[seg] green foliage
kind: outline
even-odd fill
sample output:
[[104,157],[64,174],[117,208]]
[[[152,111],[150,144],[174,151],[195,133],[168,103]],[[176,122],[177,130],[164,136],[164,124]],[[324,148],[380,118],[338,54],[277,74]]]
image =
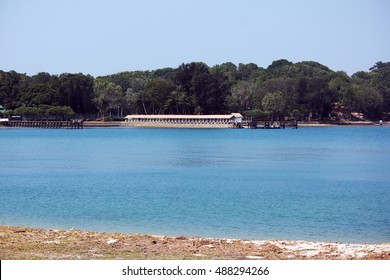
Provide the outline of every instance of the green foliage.
[[[360,71],[350,77],[344,72],[334,72],[325,66],[313,61],[307,61],[295,63],[282,59],[273,62],[265,69],[253,63],[235,65],[229,62],[211,67],[201,62],[184,63],[176,68],[166,68],[149,71],[130,71],[94,78],[90,75],[65,73],[58,76],[43,72],[31,77],[14,71],[5,72],[0,70],[0,103],[10,112],[32,117],[53,116],[64,118],[70,115],[84,116],[98,113],[102,116],[117,117],[132,113],[145,114],[220,114],[232,112],[240,112],[247,116],[261,118],[288,116],[301,119],[329,119],[333,117],[337,107],[346,116],[351,112],[359,112],[372,119],[382,118],[383,112],[390,112],[390,63],[378,61],[368,72]],[[66,113],[64,107],[68,108]]]
[[369,77],[371,78],[370,81],[370,85],[375,89],[376,89],[383,99],[383,110],[388,111],[386,112],[390,111],[390,62],[384,63],[380,61],[375,64],[372,68],[370,68],[371,72]]
[[186,96],[185,99],[189,102],[188,109],[188,114],[218,114],[226,111],[226,97],[230,94],[227,77],[222,73],[218,71],[211,73],[208,66],[203,63],[196,63],[194,62],[189,64],[182,64],[177,70],[175,79],[178,85]]
[[93,100],[101,115],[106,116],[114,110],[118,108],[121,103],[122,91],[121,87],[112,83],[99,78],[94,81],[93,89],[96,96]]
[[5,72],[0,70],[0,102],[3,106],[9,110],[14,109],[22,105],[19,96],[20,92],[26,87],[30,78],[23,74],[16,73],[15,71]]
[[149,83],[146,88],[146,94],[151,107],[150,112],[153,114],[162,114],[166,113],[167,106],[166,106],[168,99],[169,95],[175,90],[175,85],[173,81],[162,78],[156,78]]
[[273,62],[272,63],[267,69],[267,73],[270,78],[273,78],[285,76],[288,77],[290,72],[292,72],[291,68],[292,70],[293,63],[285,59],[281,59]]
[[275,117],[279,117],[282,115],[286,105],[285,97],[281,91],[277,91],[275,92],[270,92],[265,95],[262,101],[262,104],[265,111],[270,115],[273,120],[274,118]]
[[269,114],[259,109],[253,109],[251,110],[243,111],[243,114],[247,117],[253,118],[256,119],[267,119],[269,116]]
[[45,115],[58,117],[65,118],[69,118],[75,115],[75,113],[70,106],[50,106],[50,107],[46,109]]
[[218,73],[222,74],[226,79],[228,83],[229,87],[237,83],[238,79],[238,70],[236,65],[230,62],[228,62],[220,65],[216,65],[211,68],[210,69],[210,73],[212,73],[214,75]]
[[42,105],[38,107],[19,107],[13,110],[9,110],[6,112],[8,116],[16,115],[21,116],[28,119],[42,119],[49,118],[64,119],[72,117],[75,115],[74,111],[68,106],[58,106]]
[[35,118],[42,115],[42,111],[39,108],[35,107],[20,107],[13,110],[15,115],[24,116],[28,118]]
[[94,90],[93,86],[94,80],[92,76],[79,73],[80,74],[63,74],[59,76],[58,92],[59,94],[58,103],[62,106],[69,106],[78,114],[86,114],[95,112],[95,107],[93,102],[94,94]]
[[355,85],[354,88],[354,97],[352,102],[352,106],[356,111],[364,113],[367,117],[372,118],[380,118],[383,105],[383,98],[381,94],[376,90],[366,85]]

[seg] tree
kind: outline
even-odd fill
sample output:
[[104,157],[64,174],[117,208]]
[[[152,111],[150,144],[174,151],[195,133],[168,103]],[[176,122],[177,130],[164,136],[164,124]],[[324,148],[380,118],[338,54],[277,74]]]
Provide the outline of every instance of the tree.
[[228,82],[229,86],[230,87],[236,83],[237,83],[238,74],[237,67],[236,65],[230,62],[228,62],[220,65],[216,65],[210,68],[210,74],[211,72],[214,76],[216,73],[220,73],[224,76],[225,76]]
[[59,96],[59,102],[58,102],[60,106],[70,106],[75,113],[80,114],[88,114],[96,112],[96,108],[93,103],[94,93],[94,80],[92,76],[79,73],[80,74],[70,74],[66,73],[59,76],[59,86],[58,90]]
[[270,78],[283,77],[281,76],[288,77],[289,75],[290,69],[293,65],[293,63],[285,59],[281,59],[279,60],[273,61],[271,65],[270,64],[267,69],[267,74]]
[[31,78],[23,74],[18,73],[14,71],[6,72],[0,70],[0,104],[9,110],[17,108],[23,105],[20,99],[20,94],[24,91],[28,84]]
[[157,78],[157,79],[152,80],[148,86],[147,87],[146,92],[151,102],[151,107],[152,107],[150,111],[154,114],[163,114],[165,111],[165,109],[170,109],[165,107],[168,96],[175,88],[175,83],[174,85],[173,81],[161,78]]
[[180,86],[177,86],[175,90],[169,93],[164,106],[165,111],[169,114],[182,114],[184,115],[189,114],[187,110],[188,107],[191,106],[191,102],[187,97],[186,93],[182,90]]
[[[169,70],[160,69],[162,71],[156,70],[152,73],[149,71],[128,71],[106,76],[98,77],[96,79],[102,79],[117,85],[121,86],[123,94],[130,88],[135,94],[141,91],[144,91],[152,76],[155,78],[160,77],[159,75],[168,75]],[[157,74],[151,74],[155,72]]]
[[219,71],[212,73],[209,71],[209,67],[204,63],[196,63],[194,62],[189,64],[182,64],[177,70],[175,78],[177,84],[186,95],[185,100],[190,101],[189,110],[190,113],[201,114],[218,114],[226,111],[226,98],[230,93],[229,85],[227,77]]
[[137,99],[136,95],[131,88],[128,88],[124,95],[123,95],[121,100],[122,102],[122,107],[125,114],[131,113],[132,114],[139,113],[138,110],[137,103]]
[[365,117],[372,119],[377,119],[381,117],[383,106],[383,98],[381,94],[373,88],[366,85],[355,85],[354,88],[354,93],[355,93],[353,101],[353,108],[358,112],[364,113]]
[[171,68],[167,67],[169,68],[164,68],[155,70],[151,72],[151,77],[155,79],[159,78],[167,80],[173,80],[175,75],[175,69]]
[[118,109],[121,103],[122,92],[121,87],[112,83],[106,81],[102,79],[97,78],[94,82],[93,88],[96,96],[93,100],[101,115],[106,116],[113,111]]
[[67,106],[52,106],[48,108],[47,109],[45,114],[48,116],[60,117],[61,119],[68,118],[74,115],[76,115],[75,114],[71,107]]
[[47,105],[58,105],[58,92],[57,90],[52,88],[47,84],[44,83],[40,84],[32,83],[27,87],[26,91],[20,94],[20,100],[25,106],[29,106],[34,107],[32,106]]
[[249,110],[252,108],[251,95],[250,89],[251,83],[246,81],[241,81],[234,85],[231,90],[231,94],[227,97],[227,105],[230,111],[233,112],[241,112]]
[[28,118],[36,118],[42,115],[42,111],[39,108],[35,107],[20,107],[18,108],[17,108],[12,112],[16,115],[22,116]]
[[271,117],[272,121],[276,115],[279,119],[285,108],[285,98],[282,92],[278,91],[275,92],[270,92],[266,94],[262,101],[262,105],[263,105],[265,111],[268,112]]
[[382,63],[384,62],[378,61],[371,69],[370,67],[371,75],[371,84],[381,95],[383,99],[384,110],[386,111],[390,111],[390,62]]
[[328,83],[328,86],[330,90],[334,92],[337,96],[334,98],[339,101],[344,99],[344,97],[347,97],[351,88],[351,79],[345,72],[339,71],[334,73]]
[[182,64],[176,69],[175,80],[176,84],[181,87],[181,88],[185,93],[190,95],[192,92],[193,81],[193,77],[202,73],[208,72],[208,67],[205,63],[197,62],[191,62],[193,63]]
[[286,113],[291,113],[295,109],[299,109],[299,94],[297,90],[297,80],[292,78],[284,77],[275,78],[269,79],[262,84],[263,91],[266,92],[278,92],[276,91],[282,92],[285,99],[285,109]]
[[[379,61],[371,70],[371,72],[366,72],[360,71],[352,75],[352,84],[347,95],[343,97],[343,102],[347,104],[353,111],[364,113],[365,117],[372,119],[377,119],[381,117],[383,110],[388,110],[388,103],[386,92],[386,65]],[[382,73],[378,73],[377,71],[383,71]]]
[[[252,116],[263,116],[265,112],[263,100],[268,93],[282,92],[284,99],[284,107],[281,114],[310,119],[325,119],[336,116],[348,117],[348,112],[356,111],[363,112],[370,118],[378,118],[385,112],[390,112],[390,62],[377,62],[368,72],[358,71],[350,77],[344,72],[336,72],[314,61],[305,61],[295,63],[282,59],[275,61],[265,69],[253,63],[235,65],[229,62],[211,67],[201,62],[184,63],[176,68],[164,68],[151,71],[127,71],[94,79],[91,75],[65,73],[58,76],[43,72],[30,76],[13,71],[5,72],[0,70],[0,103],[8,110],[29,107],[18,111],[33,115],[36,107],[41,115],[47,111],[49,107],[68,106],[78,115],[95,114],[98,110],[103,115],[118,113],[161,114],[165,113],[188,114],[222,114],[235,111]],[[117,89],[121,90],[120,95]]]
[[329,89],[328,82],[323,78],[318,77],[314,77],[307,80],[307,92],[309,104],[309,108],[311,113],[311,117],[323,119],[328,118],[331,112],[333,105],[337,100],[337,96],[336,96],[335,92]]
[[300,62],[296,63],[290,67],[289,75],[290,77],[299,78],[303,77],[310,78],[316,77],[325,79],[326,80],[328,79],[330,75],[332,75],[333,71],[332,71],[327,67],[317,62],[311,61],[302,61],[304,62]]

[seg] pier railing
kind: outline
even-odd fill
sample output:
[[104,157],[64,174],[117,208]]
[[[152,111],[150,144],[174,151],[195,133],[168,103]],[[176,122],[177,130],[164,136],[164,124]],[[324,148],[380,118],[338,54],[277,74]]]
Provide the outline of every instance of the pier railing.
[[286,121],[276,121],[262,120],[250,119],[246,119],[242,121],[242,126],[243,128],[264,129],[285,129],[286,127],[290,127],[296,129],[298,128],[298,121],[294,120]]
[[[73,129],[83,129],[85,123],[81,120],[54,121],[24,121],[10,120],[8,121],[1,121],[0,126],[11,127],[41,128],[54,128]],[[298,128],[298,121],[270,121],[245,119],[240,124],[233,126],[236,128],[241,128],[264,129],[284,129],[287,127]]]
[[2,121],[1,120],[0,125],[8,127],[16,127],[37,128],[51,128],[55,129],[56,128],[61,129],[59,128],[66,129],[82,129],[83,127],[83,121],[74,120],[60,121],[16,121],[12,120],[10,121]]

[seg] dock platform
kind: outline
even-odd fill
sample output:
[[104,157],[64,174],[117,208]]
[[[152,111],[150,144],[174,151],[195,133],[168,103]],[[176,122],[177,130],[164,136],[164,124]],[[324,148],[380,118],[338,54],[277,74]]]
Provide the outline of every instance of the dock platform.
[[294,129],[298,129],[298,121],[294,120],[288,121],[278,121],[260,120],[246,119],[248,120],[243,120],[242,125],[243,128],[260,129],[285,129],[286,127],[290,127]]
[[16,121],[12,120],[10,121],[4,121],[0,122],[1,127],[2,126],[9,127],[16,127],[35,128],[42,128],[63,129],[83,129],[83,121],[74,120],[62,121]]

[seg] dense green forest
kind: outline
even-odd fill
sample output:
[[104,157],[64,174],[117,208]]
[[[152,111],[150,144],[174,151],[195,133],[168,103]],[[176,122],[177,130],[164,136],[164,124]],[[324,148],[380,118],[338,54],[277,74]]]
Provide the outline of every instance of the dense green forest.
[[20,115],[30,118],[58,117],[62,118],[75,117],[91,118],[102,117],[115,119],[130,114],[221,114],[233,112],[240,112],[245,116],[263,119],[289,117],[302,120],[337,120],[343,118],[350,118],[352,112],[362,113],[366,119],[377,119],[386,117],[390,111],[390,62],[377,62],[368,72],[360,71],[350,76],[340,71],[336,72],[323,65],[313,61],[293,63],[283,59],[275,61],[265,69],[253,63],[236,65],[230,62],[211,67],[201,62],[184,63],[176,68],[166,68],[149,71],[130,71],[95,78],[89,75],[64,73],[60,75],[52,75],[43,72],[33,76],[9,71],[0,71],[0,104],[6,109],[5,116]]

